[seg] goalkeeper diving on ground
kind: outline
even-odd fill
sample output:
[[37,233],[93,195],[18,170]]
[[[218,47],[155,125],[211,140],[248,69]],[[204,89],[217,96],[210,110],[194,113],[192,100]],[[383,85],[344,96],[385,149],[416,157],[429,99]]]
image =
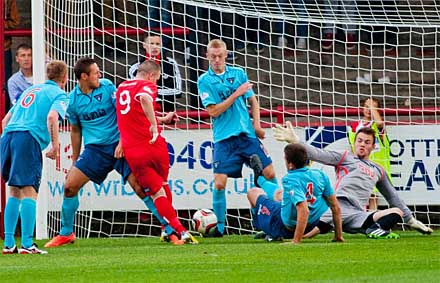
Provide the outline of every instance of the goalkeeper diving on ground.
[[[347,150],[342,152],[320,149],[301,142],[306,148],[309,159],[326,165],[335,166],[337,181],[335,188],[336,194],[341,210],[343,231],[349,233],[364,233],[370,238],[399,238],[399,235],[391,231],[392,227],[403,220],[407,225],[423,234],[430,234],[434,231],[415,218],[410,210],[396,192],[389,179],[388,175],[381,166],[369,160],[370,153],[375,148],[375,130],[366,127],[359,130],[356,134],[353,153]],[[273,128],[275,140],[291,143],[301,143],[290,122],[286,122],[286,126],[277,125]],[[364,209],[368,203],[370,195],[374,187],[378,189],[390,206],[390,208],[374,212],[368,212]],[[310,238],[320,233],[323,234],[329,232],[332,228],[332,214],[329,210],[321,216],[320,220],[329,225],[325,228],[322,226],[316,227],[303,237]]]

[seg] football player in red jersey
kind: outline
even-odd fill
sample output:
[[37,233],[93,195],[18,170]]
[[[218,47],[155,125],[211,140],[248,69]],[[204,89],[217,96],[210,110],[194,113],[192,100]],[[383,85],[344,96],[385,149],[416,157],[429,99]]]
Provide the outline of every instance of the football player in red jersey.
[[176,213],[171,203],[171,193],[168,187],[169,158],[166,140],[161,134],[160,128],[158,128],[158,120],[155,114],[155,103],[158,91],[156,83],[160,76],[160,68],[153,60],[148,60],[139,65],[135,79],[123,82],[118,88],[116,95],[116,105],[118,126],[120,133],[120,140],[125,158],[134,175],[143,189],[146,195],[151,196],[159,213],[178,234],[183,242],[190,243],[197,243],[197,241],[178,220]]

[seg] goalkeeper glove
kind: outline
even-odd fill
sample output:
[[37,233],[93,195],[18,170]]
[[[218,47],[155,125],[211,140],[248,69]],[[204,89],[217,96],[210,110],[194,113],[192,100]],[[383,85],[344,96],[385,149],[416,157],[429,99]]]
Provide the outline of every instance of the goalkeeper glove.
[[293,128],[292,124],[288,121],[287,123],[286,121],[286,127],[284,127],[278,124],[276,124],[276,126],[272,128],[273,130],[273,136],[276,140],[281,141],[285,141],[289,143],[298,143],[299,139]]
[[406,223],[413,229],[414,229],[423,234],[430,234],[434,231],[432,229],[428,227],[420,221],[413,217]]

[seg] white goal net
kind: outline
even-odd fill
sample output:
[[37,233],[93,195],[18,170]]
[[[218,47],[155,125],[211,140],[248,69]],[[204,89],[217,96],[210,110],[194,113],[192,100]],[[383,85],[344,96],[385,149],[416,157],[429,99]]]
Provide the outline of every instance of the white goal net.
[[[195,209],[211,208],[212,172],[212,141],[209,118],[199,102],[196,83],[198,76],[207,70],[206,45],[210,39],[221,38],[229,45],[228,63],[244,67],[260,100],[262,121],[268,136],[264,143],[272,156],[279,179],[285,173],[280,144],[271,138],[271,125],[289,120],[302,131],[302,137],[315,145],[333,148],[348,148],[347,127],[362,117],[362,103],[367,99],[376,99],[379,103],[390,141],[391,176],[396,189],[418,218],[433,227],[440,227],[440,145],[438,116],[440,112],[439,77],[439,51],[440,5],[435,1],[373,1],[328,1],[309,0],[299,1],[268,0],[250,1],[154,1],[82,0],[60,1],[45,0],[44,10],[33,13],[44,13],[45,50],[38,50],[40,57],[65,60],[70,69],[69,92],[75,84],[72,68],[78,58],[89,55],[98,61],[104,77],[118,84],[129,77],[130,66],[144,59],[143,37],[146,32],[153,31],[161,35],[163,43],[162,57],[177,63],[177,95],[172,107],[178,111],[181,118],[178,124],[165,130],[171,156],[170,185],[174,195],[174,204],[185,226]],[[75,227],[78,236],[140,236],[159,235],[160,225],[142,205],[128,185],[123,185],[115,173],[102,184],[89,184],[82,189]],[[39,199],[46,199],[39,206],[39,237],[50,237],[59,231],[63,181],[70,164],[70,139],[67,127],[62,136],[61,157],[59,162],[46,164]],[[228,180],[227,193],[228,218],[227,233],[249,233],[253,231],[246,192],[253,183],[252,171],[245,167],[242,180]],[[381,199],[378,205],[386,205]]]

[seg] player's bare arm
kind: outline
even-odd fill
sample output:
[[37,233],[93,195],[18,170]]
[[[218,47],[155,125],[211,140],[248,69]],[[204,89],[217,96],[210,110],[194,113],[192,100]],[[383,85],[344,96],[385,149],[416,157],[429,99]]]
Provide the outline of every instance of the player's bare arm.
[[122,142],[123,141],[119,140],[118,144],[115,149],[114,156],[114,157],[120,159],[118,158],[123,158],[124,156],[124,154],[122,146]]
[[239,86],[236,91],[225,100],[222,102],[214,105],[214,104],[210,105],[207,107],[207,111],[210,116],[214,118],[217,117],[227,110],[235,101],[238,97],[240,97],[246,93],[246,92],[252,88],[252,84],[248,82],[246,82]]
[[156,140],[158,136],[158,132],[155,114],[154,107],[152,102],[151,97],[144,95],[140,97],[141,106],[151,126],[149,130],[152,136],[152,138],[149,143],[154,143]]
[[72,154],[72,164],[74,164],[78,158],[80,154],[82,138],[82,132],[81,127],[80,127],[76,125],[71,125],[71,132],[70,137],[71,135]]
[[51,110],[48,115],[47,118],[47,127],[49,132],[51,143],[51,147],[47,153],[46,152],[46,157],[47,157],[51,159],[56,159],[59,149],[59,123],[58,121],[59,117],[58,112],[54,111],[56,110]]
[[259,103],[256,97],[255,96],[251,96],[249,99],[249,102],[251,106],[251,110],[253,122],[253,126],[255,130],[256,134],[258,138],[263,139],[265,138],[265,131],[261,128],[260,119],[260,110]]
[[325,197],[325,199],[332,212],[334,227],[334,237],[332,241],[335,242],[344,242],[344,240],[342,232],[342,225],[341,210],[339,204],[335,195],[331,195],[333,196]]
[[297,213],[297,224],[295,228],[294,237],[291,242],[294,244],[299,244],[302,239],[304,235],[304,232],[306,228],[309,215],[309,210],[306,201],[302,201],[304,202],[301,202],[296,205]]
[[379,130],[382,131],[384,128],[384,122],[382,117],[379,111],[377,102],[371,99],[367,99],[365,103],[365,106],[370,109],[371,113],[371,118],[376,124]]
[[[168,124],[175,123],[179,121],[179,116],[175,113],[177,112],[172,111],[172,112],[165,113],[167,114],[163,116],[157,116],[157,119],[159,123],[164,124]],[[163,112],[162,114],[164,114]]]
[[371,99],[367,99],[365,102],[365,107],[367,107],[370,111],[371,120],[375,122],[377,127],[379,131],[379,136],[382,141],[384,141],[385,137],[385,123],[380,113],[378,106],[378,102]]
[[320,229],[318,227],[314,227],[314,228],[303,236],[304,239],[307,239],[312,238],[319,234],[320,234]]

